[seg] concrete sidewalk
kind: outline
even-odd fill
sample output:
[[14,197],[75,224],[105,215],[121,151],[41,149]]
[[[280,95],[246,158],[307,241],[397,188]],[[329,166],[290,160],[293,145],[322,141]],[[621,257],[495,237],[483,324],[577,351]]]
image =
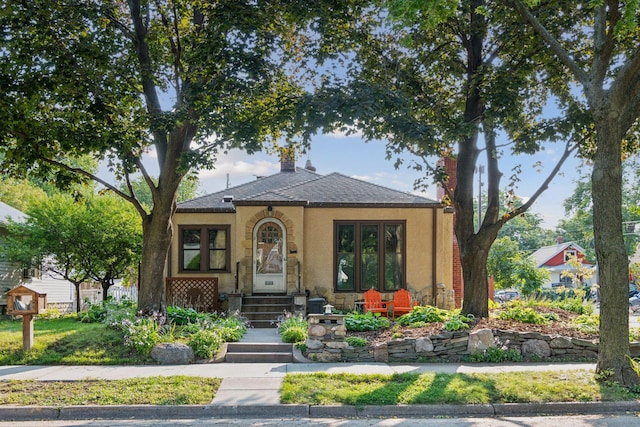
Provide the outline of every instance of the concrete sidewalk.
[[[491,373],[515,371],[535,372],[542,371],[595,370],[595,363],[581,363],[445,364],[327,363],[216,363],[214,364],[119,366],[0,366],[0,380],[73,381],[88,379],[104,379],[108,380],[156,376],[177,376],[217,377],[223,379],[221,386],[210,405],[150,406],[115,407],[107,406],[52,408],[17,407],[0,406],[0,419],[82,419],[132,417],[140,419],[152,419],[180,417],[262,416],[339,417],[455,416],[537,415],[542,414],[640,412],[640,402],[597,402],[581,403],[482,405],[406,405],[360,408],[345,406],[287,405],[280,404],[280,387],[286,374],[323,372],[330,373],[381,374],[436,372],[443,373]],[[249,330],[242,342],[279,342],[280,338],[273,329],[265,330]]]

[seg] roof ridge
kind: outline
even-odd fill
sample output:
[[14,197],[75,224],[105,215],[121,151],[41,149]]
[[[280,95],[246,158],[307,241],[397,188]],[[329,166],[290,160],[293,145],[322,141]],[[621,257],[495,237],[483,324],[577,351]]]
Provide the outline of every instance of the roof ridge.
[[[318,174],[305,168],[296,167],[296,170],[300,169],[312,175],[309,179],[299,182],[292,183],[288,185],[275,189],[271,189],[267,190],[251,195],[248,199],[253,199],[263,195],[271,193],[276,194],[280,196],[288,198],[289,200],[293,200],[293,197],[282,193],[282,191],[288,190],[297,186],[306,184],[313,181],[318,180],[324,177],[325,175]],[[278,175],[280,173],[269,176],[269,177]],[[287,173],[292,173],[290,172],[284,172]]]
[[[327,175],[324,175],[324,177],[328,177],[332,175],[338,175],[343,177],[370,185],[387,190],[407,195],[413,197],[419,197],[428,200],[432,201],[432,199],[405,191],[399,190],[379,184],[361,179],[352,177],[338,172],[333,172]],[[433,200],[436,201],[438,200]]]
[[[259,180],[268,180],[276,177],[283,173],[281,170],[279,172],[259,178],[231,187],[218,191],[200,196],[181,202],[176,205],[180,206],[182,204],[189,203],[205,198],[209,198],[218,194],[222,195],[226,192],[232,192],[237,189],[241,189],[255,184]],[[300,170],[311,175],[315,175],[318,177],[311,177],[310,180],[319,178],[323,176],[305,168],[296,167],[296,174]],[[253,194],[250,198],[263,194],[270,192],[275,192],[272,190],[268,190],[270,191]],[[290,173],[292,172],[283,172],[285,173]]]

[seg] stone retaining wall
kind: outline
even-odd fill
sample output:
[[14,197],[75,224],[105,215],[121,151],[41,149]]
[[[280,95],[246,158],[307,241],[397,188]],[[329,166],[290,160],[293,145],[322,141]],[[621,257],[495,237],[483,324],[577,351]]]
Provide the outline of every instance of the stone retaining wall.
[[[326,362],[344,361],[353,362],[459,362],[469,358],[474,353],[483,352],[490,347],[497,347],[507,350],[516,350],[526,361],[549,360],[574,360],[597,359],[598,341],[529,332],[521,332],[485,329],[474,331],[443,332],[438,335],[418,338],[395,339],[375,346],[352,347],[345,341],[346,333],[343,316],[310,315],[306,357],[313,361]],[[631,342],[630,351],[632,357],[640,357],[640,342]]]

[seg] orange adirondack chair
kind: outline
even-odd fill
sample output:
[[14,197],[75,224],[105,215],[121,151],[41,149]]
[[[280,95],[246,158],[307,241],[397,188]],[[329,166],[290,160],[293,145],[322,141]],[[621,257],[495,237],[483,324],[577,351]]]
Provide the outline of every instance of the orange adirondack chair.
[[388,312],[387,301],[382,301],[380,292],[376,291],[376,290],[372,288],[364,292],[364,313],[370,312],[375,313],[380,313],[387,318]]
[[412,300],[411,293],[405,289],[401,289],[393,293],[393,300],[391,301],[392,307],[393,319],[398,315],[406,314],[410,312],[415,304]]

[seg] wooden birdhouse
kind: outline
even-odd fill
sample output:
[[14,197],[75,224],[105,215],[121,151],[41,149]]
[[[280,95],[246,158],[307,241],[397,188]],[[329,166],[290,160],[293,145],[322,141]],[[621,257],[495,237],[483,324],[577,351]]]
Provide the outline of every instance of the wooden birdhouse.
[[22,285],[11,290],[6,293],[7,299],[7,314],[16,316],[27,315],[41,314],[46,311],[47,303],[47,298],[46,294],[40,293],[26,286]]

